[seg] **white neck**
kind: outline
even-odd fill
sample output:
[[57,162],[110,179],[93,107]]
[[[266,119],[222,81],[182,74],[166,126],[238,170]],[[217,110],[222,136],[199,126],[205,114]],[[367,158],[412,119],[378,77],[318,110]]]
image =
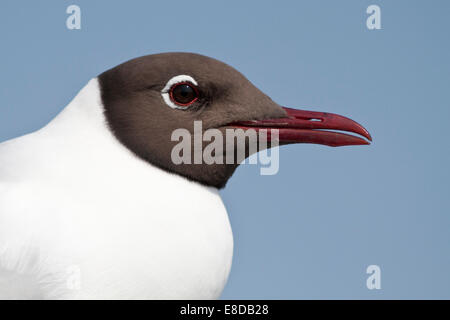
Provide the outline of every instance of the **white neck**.
[[[104,116],[98,81],[93,78],[58,116],[44,128],[34,133],[0,144],[0,177],[7,190],[17,190],[29,210],[17,212],[22,206],[11,206],[6,213],[12,217],[24,216],[24,220],[34,228],[22,230],[21,242],[29,236],[46,262],[38,268],[55,277],[55,289],[67,289],[58,287],[59,279],[72,266],[80,267],[83,278],[82,291],[70,293],[80,298],[161,298],[190,299],[217,298],[224,286],[231,264],[233,242],[228,217],[217,190],[188,180],[177,175],[168,173],[138,158],[117,140],[109,129]],[[20,224],[14,228],[14,235],[21,228]],[[52,296],[43,288],[44,295]]]

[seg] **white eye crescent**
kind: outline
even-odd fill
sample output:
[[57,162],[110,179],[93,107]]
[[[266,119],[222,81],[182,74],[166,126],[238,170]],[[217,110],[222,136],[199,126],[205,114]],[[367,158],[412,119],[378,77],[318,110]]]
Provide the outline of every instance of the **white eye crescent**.
[[[197,88],[198,84],[194,78],[188,75],[178,75],[173,77],[168,81],[163,89],[162,88],[161,94],[166,104],[170,107],[176,109],[186,110],[191,104],[197,100],[198,94]],[[184,102],[176,101],[176,97],[174,97],[174,89],[178,85],[184,85],[184,88],[180,89],[176,93],[180,95],[185,94],[194,94],[193,91],[195,91],[195,97],[193,96],[191,100],[188,96]],[[185,91],[179,91],[184,90]],[[191,92],[188,91],[191,90]]]

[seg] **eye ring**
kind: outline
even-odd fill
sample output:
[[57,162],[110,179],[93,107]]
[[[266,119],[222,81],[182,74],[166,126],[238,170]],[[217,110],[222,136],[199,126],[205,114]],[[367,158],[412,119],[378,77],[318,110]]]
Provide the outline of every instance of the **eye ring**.
[[[179,75],[173,77],[168,81],[163,89],[162,88],[161,94],[165,103],[170,107],[174,109],[186,110],[196,101],[198,100],[199,93],[197,88],[198,84],[194,78],[188,75]],[[182,84],[186,84],[193,88],[195,92],[196,97],[188,103],[180,103],[176,101],[173,96],[173,90]]]

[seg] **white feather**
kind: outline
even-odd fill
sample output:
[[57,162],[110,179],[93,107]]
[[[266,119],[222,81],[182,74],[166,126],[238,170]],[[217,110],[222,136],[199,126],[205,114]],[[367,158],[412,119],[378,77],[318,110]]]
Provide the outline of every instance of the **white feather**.
[[227,214],[217,190],[206,187],[155,167],[139,159],[117,141],[108,128],[104,117],[97,79],[92,79],[62,112],[46,127],[34,133],[0,144],[0,298],[87,299],[210,299],[219,297],[226,282],[231,265],[233,246],[232,234]]

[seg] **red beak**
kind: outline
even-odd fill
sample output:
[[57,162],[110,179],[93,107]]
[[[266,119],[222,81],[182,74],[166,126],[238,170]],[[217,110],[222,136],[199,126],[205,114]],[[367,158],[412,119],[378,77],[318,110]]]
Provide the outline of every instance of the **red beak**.
[[[372,141],[371,135],[365,128],[356,122],[348,118],[336,114],[292,109],[283,107],[289,117],[283,118],[246,121],[237,122],[232,124],[235,127],[258,130],[265,129],[279,129],[279,144],[302,143],[307,143],[320,144],[334,147],[352,145],[366,145],[370,144],[367,140]],[[354,133],[362,136],[368,140],[357,136],[339,132],[327,131],[328,130],[336,130]],[[270,140],[270,130],[267,131],[268,140]]]

